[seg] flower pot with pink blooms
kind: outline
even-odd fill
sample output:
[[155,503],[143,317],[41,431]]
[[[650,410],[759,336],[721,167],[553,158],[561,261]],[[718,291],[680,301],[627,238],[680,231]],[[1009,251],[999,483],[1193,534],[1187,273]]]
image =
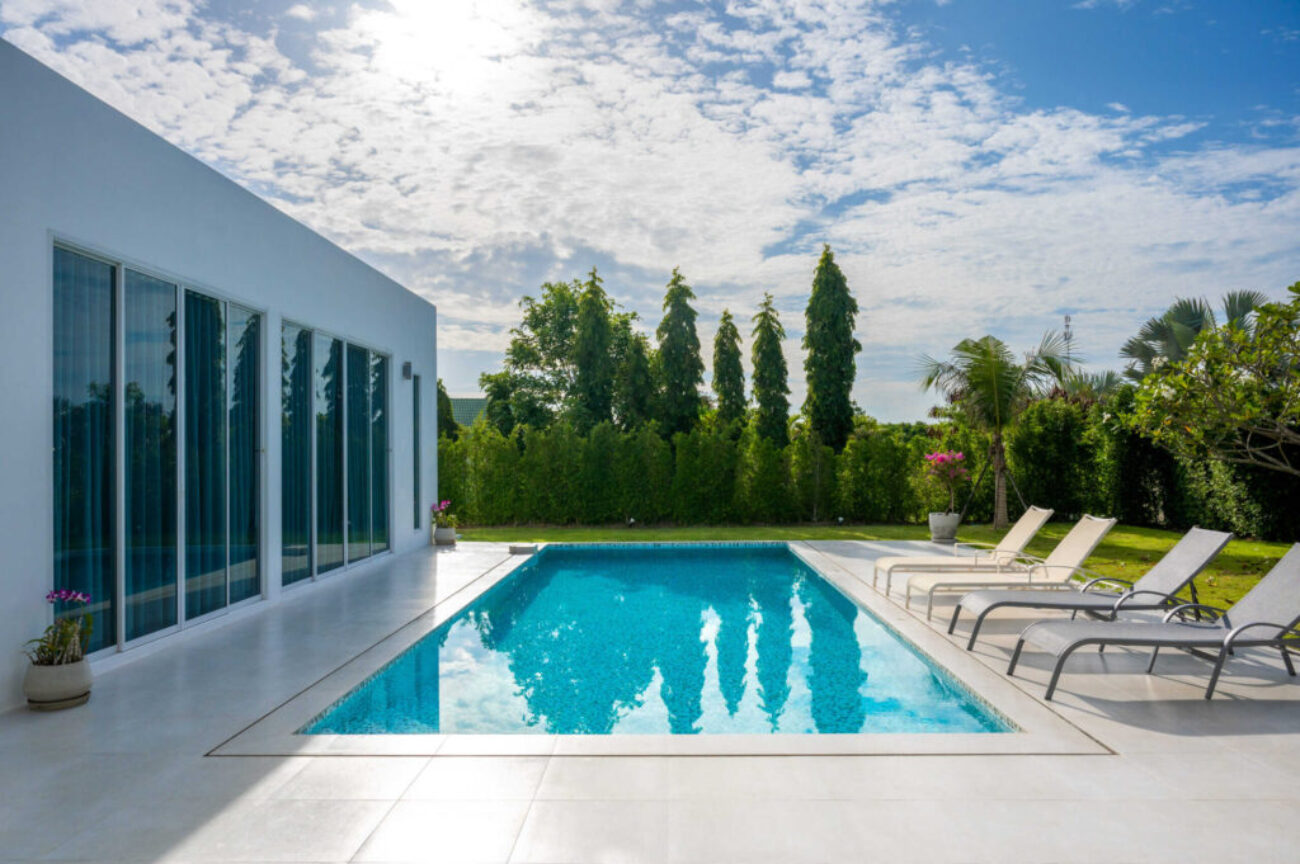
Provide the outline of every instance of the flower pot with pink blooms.
[[444,500],[431,507],[431,543],[436,546],[453,546],[456,542],[456,528],[458,524],[458,518],[450,512],[450,500]]
[[62,606],[54,622],[47,627],[43,635],[28,642],[25,651],[31,662],[23,683],[24,694],[31,710],[52,711],[78,706],[88,701],[93,679],[85,651],[93,631],[93,615],[85,609],[91,601],[90,595],[66,589],[47,592],[46,602]]
[[949,500],[949,506],[947,512],[932,512],[928,515],[932,542],[941,543],[954,543],[962,515],[956,510],[955,502],[958,489],[969,479],[969,473],[964,463],[964,452],[947,450],[925,454],[927,479],[946,492]]

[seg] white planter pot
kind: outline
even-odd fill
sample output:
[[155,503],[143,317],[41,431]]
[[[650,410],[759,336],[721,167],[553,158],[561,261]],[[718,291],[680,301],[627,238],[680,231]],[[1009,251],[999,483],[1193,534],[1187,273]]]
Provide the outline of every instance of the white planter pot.
[[85,659],[74,663],[55,666],[29,665],[23,687],[29,708],[34,710],[51,711],[78,706],[88,701],[93,679],[89,664]]
[[955,543],[955,537],[961,518],[961,513],[931,512],[929,516],[929,524],[932,542],[943,543]]
[[442,527],[434,526],[432,538],[434,545],[441,546],[449,546],[456,544],[456,535],[455,528],[451,527]]

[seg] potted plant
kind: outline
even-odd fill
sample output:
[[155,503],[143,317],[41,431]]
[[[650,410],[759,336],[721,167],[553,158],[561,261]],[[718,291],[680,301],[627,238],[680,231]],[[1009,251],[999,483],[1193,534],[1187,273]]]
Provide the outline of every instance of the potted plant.
[[25,651],[31,662],[24,680],[24,692],[30,709],[50,711],[73,707],[83,704],[89,699],[92,682],[92,674],[85,656],[85,648],[93,631],[93,615],[84,609],[91,600],[90,595],[66,589],[48,591],[46,602],[70,604],[70,613],[60,617],[47,627],[43,635],[28,642]]
[[964,464],[964,453],[950,450],[925,454],[927,478],[941,487],[948,494],[949,506],[946,512],[932,512],[928,515],[932,542],[947,543],[955,542],[955,537],[961,516],[956,510],[955,504],[957,489],[969,476],[968,471]]
[[455,529],[459,523],[456,516],[449,512],[450,500],[444,500],[431,507],[431,513],[432,543],[437,546],[445,546],[454,545],[456,541],[456,534]]

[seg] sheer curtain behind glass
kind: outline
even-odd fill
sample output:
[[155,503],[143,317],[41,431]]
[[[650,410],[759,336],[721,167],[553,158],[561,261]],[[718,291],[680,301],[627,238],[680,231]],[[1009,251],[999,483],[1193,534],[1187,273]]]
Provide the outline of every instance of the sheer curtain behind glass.
[[53,253],[53,365],[54,587],[91,594],[94,629],[89,651],[116,644],[113,519],[114,495],[113,396],[113,302],[116,273],[114,266],[57,247]]

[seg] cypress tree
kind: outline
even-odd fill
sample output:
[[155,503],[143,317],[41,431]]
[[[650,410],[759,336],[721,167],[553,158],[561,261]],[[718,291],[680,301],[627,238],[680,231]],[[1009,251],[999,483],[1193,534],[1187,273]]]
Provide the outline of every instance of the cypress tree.
[[690,286],[685,283],[678,269],[674,268],[663,303],[664,316],[657,330],[659,345],[658,355],[663,387],[660,404],[663,434],[670,437],[679,432],[689,432],[698,420],[702,405],[699,389],[702,383],[703,367],[698,336],[695,325],[696,313],[689,303],[695,296]]
[[756,324],[753,334],[752,358],[753,366],[752,386],[756,409],[755,427],[758,435],[783,448],[788,442],[787,422],[789,409],[787,376],[788,369],[781,345],[785,333],[774,305],[772,295],[768,292],[753,320]]
[[862,348],[853,336],[858,305],[849,290],[844,276],[834,261],[829,245],[825,245],[814,276],[812,291],[806,313],[806,329],[802,344],[807,353],[804,364],[807,382],[807,396],[803,409],[813,432],[836,452],[842,450],[852,430],[854,408],[850,396],[856,373],[855,354]]
[[740,335],[729,311],[724,310],[714,342],[713,365],[713,390],[717,398],[717,417],[720,425],[725,426],[742,417],[745,409],[744,380],[741,360]]
[[636,429],[653,419],[655,388],[649,349],[646,337],[639,333],[630,333],[615,382],[614,407],[619,427],[626,432]]
[[574,341],[574,383],[572,397],[572,408],[578,431],[583,434],[597,424],[611,420],[614,373],[610,350],[611,340],[610,303],[594,266],[579,298]]

